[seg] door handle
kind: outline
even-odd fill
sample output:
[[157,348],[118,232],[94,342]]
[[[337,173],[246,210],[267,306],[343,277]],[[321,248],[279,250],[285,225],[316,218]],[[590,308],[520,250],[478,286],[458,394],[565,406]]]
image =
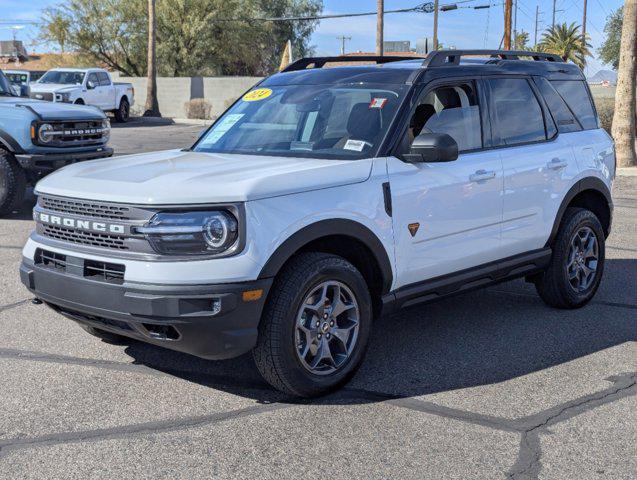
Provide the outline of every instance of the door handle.
[[494,171],[490,171],[482,170],[482,169],[477,171],[473,174],[471,174],[469,178],[471,182],[477,182],[484,181],[495,178],[496,176],[496,172]]
[[554,170],[558,170],[564,168],[568,165],[568,161],[557,158],[553,158],[548,164],[547,162],[547,168]]

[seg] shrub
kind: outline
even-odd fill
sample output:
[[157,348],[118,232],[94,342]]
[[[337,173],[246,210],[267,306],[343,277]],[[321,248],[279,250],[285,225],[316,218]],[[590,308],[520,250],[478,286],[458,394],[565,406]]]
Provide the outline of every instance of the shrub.
[[186,113],[188,119],[201,119],[206,120],[211,119],[211,105],[204,99],[199,98],[197,99],[193,99],[185,103],[185,107]]
[[594,99],[596,107],[600,121],[601,127],[605,129],[611,135],[611,130],[613,117],[614,113],[614,106],[615,102],[614,98],[605,98],[599,97]]

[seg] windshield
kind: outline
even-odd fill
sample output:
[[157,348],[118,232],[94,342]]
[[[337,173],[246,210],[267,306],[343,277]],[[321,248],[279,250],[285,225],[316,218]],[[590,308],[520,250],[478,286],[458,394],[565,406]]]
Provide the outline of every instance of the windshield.
[[368,84],[351,86],[301,85],[275,86],[268,88],[258,88],[246,94],[216,122],[197,143],[193,150],[207,152],[289,156],[315,158],[358,159],[370,157],[382,139],[393,119],[407,89],[406,85],[387,85],[373,86]]
[[62,71],[49,71],[41,77],[38,81],[38,83],[59,84],[82,84],[85,74],[84,72]]
[[19,73],[6,73],[6,76],[10,83],[18,85],[26,84],[28,80],[28,78],[27,74]]

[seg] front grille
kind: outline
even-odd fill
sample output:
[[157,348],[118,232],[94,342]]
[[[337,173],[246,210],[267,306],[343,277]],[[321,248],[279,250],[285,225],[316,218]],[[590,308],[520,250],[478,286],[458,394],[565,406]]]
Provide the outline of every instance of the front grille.
[[51,147],[75,147],[95,145],[100,145],[104,143],[104,136],[108,134],[109,130],[103,128],[102,120],[91,120],[87,121],[51,122],[43,122],[52,125],[53,129],[50,133],[51,137],[50,141],[42,144],[37,136],[35,141],[44,146]]
[[34,258],[34,263],[40,267],[76,276],[82,276],[89,279],[108,283],[119,284],[124,284],[125,265],[84,259],[77,257],[72,257],[43,249],[37,249]]
[[124,265],[88,260],[84,260],[84,277],[85,277],[111,283],[123,283],[125,270],[125,266]]
[[100,233],[96,233],[77,230],[51,225],[44,224],[42,233],[46,236],[57,240],[95,247],[124,250],[128,250],[130,248],[125,245],[125,237],[121,236]]
[[52,197],[42,195],[39,198],[39,205],[46,209],[62,213],[84,216],[121,220],[130,220],[130,207],[124,206],[90,201],[76,200]]
[[53,101],[54,97],[54,93],[35,93],[31,92],[29,95],[30,98],[47,101]]

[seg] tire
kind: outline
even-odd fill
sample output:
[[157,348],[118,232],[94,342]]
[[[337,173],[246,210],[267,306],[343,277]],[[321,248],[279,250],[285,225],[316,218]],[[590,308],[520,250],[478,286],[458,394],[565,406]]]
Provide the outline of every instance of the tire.
[[605,259],[605,236],[601,224],[595,214],[588,210],[580,208],[567,208],[556,238],[550,263],[548,268],[535,284],[538,294],[547,305],[557,308],[566,309],[572,309],[579,308],[587,304],[594,296],[599,286],[603,274]]
[[0,150],[0,216],[9,214],[20,206],[25,197],[27,180],[25,172],[10,153]]
[[117,122],[124,123],[128,122],[130,111],[130,106],[128,101],[125,97],[121,99],[118,109],[114,111],[115,118]]
[[[290,261],[276,277],[260,323],[257,344],[252,353],[257,367],[265,380],[280,391],[300,397],[317,397],[335,390],[349,381],[361,364],[367,347],[372,321],[371,299],[368,287],[360,272],[348,261],[338,256],[316,252],[300,254]],[[337,302],[317,300],[326,297],[340,299],[340,313],[332,311]],[[321,352],[329,352],[330,357],[324,359]],[[311,368],[311,363],[317,363],[316,368]]]
[[81,328],[91,335],[98,338],[107,343],[118,344],[124,343],[128,340],[127,337],[113,333],[102,330],[89,326],[80,324]]
[[76,105],[85,105],[85,103],[82,99],[78,99],[73,103]]

